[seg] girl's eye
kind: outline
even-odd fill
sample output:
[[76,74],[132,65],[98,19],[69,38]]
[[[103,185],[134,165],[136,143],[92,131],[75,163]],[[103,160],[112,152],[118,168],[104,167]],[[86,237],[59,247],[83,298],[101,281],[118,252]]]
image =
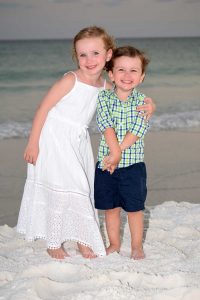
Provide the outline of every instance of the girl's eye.
[[94,55],[98,56],[96,55],[99,55],[99,52],[95,51],[94,54]]
[[81,55],[80,53],[80,57],[86,57],[86,54],[82,53]]
[[133,69],[132,68],[131,72],[137,72],[137,70]]
[[117,70],[120,72],[122,72],[125,71],[121,68]]

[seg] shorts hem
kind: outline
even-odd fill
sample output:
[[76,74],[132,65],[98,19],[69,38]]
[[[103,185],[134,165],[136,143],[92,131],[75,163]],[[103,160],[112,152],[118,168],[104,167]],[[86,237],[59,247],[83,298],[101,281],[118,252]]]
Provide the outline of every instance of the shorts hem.
[[136,212],[145,210],[145,207],[144,206],[142,207],[130,209],[128,209],[124,207],[119,205],[120,206],[108,207],[104,208],[100,207],[102,208],[96,206],[94,207],[98,210],[109,210],[117,208],[122,208],[125,212],[129,213],[127,212]]
[[127,214],[129,212],[136,212],[145,210],[145,207],[143,207],[139,208],[129,209],[123,208],[125,212],[126,210]]

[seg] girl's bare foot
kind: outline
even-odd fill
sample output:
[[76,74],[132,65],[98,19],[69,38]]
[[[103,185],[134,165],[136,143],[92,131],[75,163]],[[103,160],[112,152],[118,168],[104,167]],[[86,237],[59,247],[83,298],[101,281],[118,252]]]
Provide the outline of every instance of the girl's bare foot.
[[78,248],[84,258],[92,259],[97,257],[97,255],[88,247],[79,243],[78,244]]
[[60,248],[53,249],[49,249],[48,247],[47,252],[52,258],[59,259],[64,259],[65,257],[69,257],[69,254],[62,248],[64,247],[60,247]]
[[145,254],[144,253],[143,248],[136,248],[132,250],[131,257],[132,259],[137,260],[144,259],[145,258]]
[[106,254],[108,255],[115,252],[119,253],[120,251],[119,247],[118,247],[114,245],[110,245],[107,249],[106,247]]

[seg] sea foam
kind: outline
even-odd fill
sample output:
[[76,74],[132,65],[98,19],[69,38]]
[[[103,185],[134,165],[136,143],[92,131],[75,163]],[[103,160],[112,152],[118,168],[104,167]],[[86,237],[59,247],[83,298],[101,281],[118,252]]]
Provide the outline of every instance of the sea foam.
[[[158,115],[154,115],[150,121],[150,126],[151,130],[155,131],[164,130],[175,130],[192,128],[196,128],[200,127],[200,111],[192,111],[188,112],[169,113]],[[0,124],[0,140],[11,138],[25,138],[29,135],[31,127],[31,122],[20,122],[8,121]],[[99,132],[96,124],[95,117],[90,124],[89,128],[90,134],[94,134]]]

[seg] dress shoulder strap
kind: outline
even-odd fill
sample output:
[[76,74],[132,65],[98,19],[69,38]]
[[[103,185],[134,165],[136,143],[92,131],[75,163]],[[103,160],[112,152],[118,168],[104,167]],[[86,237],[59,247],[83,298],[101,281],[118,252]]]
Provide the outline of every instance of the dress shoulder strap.
[[71,73],[75,76],[75,80],[77,83],[78,77],[77,79],[77,74],[73,71],[69,71],[65,73],[64,72],[64,76],[70,73]]

